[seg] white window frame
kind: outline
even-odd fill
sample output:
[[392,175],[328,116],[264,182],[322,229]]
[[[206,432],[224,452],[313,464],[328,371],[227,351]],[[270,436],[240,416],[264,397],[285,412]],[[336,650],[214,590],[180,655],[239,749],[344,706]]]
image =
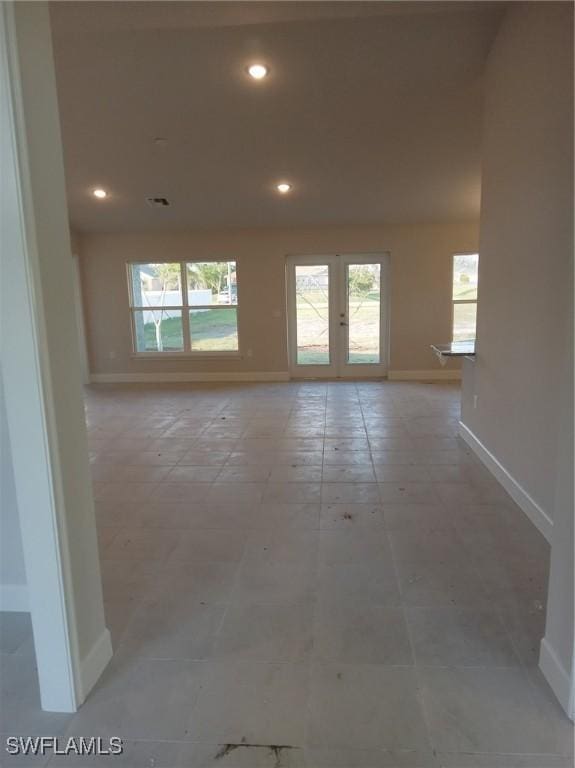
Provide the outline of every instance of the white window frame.
[[[187,259],[183,261],[179,259],[168,259],[151,262],[147,260],[143,261],[131,261],[126,263],[126,270],[132,344],[132,350],[131,357],[140,358],[193,357],[241,357],[240,346],[240,326],[238,264],[237,258],[213,258]],[[161,351],[154,350],[138,352],[136,342],[135,313],[139,311],[150,311],[150,306],[138,306],[133,303],[132,282],[132,266],[147,265],[152,263],[157,264],[180,264],[181,305],[165,305],[160,309],[181,311],[182,321],[183,350],[175,350]],[[237,304],[213,305],[196,305],[190,306],[188,301],[187,264],[208,263],[233,262],[235,266],[237,293]],[[191,339],[189,313],[193,309],[232,309],[236,310],[238,344],[238,350],[194,350],[191,346]]]
[[[459,251],[452,254],[451,271],[451,338],[452,342],[456,341],[454,337],[455,307],[456,304],[473,304],[477,305],[478,301],[479,292],[477,288],[477,297],[474,299],[454,299],[453,295],[455,272],[455,259],[459,256],[477,256],[479,264],[479,255],[478,251],[473,251],[465,252]],[[472,340],[475,341],[477,336],[477,324],[476,322],[474,339]]]

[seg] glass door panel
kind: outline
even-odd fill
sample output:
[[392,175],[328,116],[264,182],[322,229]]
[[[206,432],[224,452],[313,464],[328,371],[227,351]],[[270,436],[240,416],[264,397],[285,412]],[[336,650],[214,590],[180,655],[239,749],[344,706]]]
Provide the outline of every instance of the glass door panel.
[[347,319],[347,339],[345,359],[349,365],[368,364],[379,364],[381,360],[380,352],[381,314],[381,263],[364,263],[358,264],[348,263],[346,271]]
[[330,350],[330,333],[329,264],[315,265],[295,264],[295,282],[296,342],[296,365],[329,365],[331,361]]

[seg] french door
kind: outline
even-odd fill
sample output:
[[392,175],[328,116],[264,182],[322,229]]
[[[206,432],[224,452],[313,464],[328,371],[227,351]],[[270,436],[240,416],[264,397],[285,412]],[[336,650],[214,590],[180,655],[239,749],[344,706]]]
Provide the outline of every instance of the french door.
[[385,375],[387,368],[388,254],[366,255],[288,256],[287,267],[289,355],[291,375],[296,378],[331,378],[376,377]]

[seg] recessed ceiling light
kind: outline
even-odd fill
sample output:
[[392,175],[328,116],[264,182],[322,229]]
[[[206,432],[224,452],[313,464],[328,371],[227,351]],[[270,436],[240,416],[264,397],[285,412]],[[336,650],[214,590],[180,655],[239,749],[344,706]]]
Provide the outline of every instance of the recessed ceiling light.
[[107,197],[107,193],[104,189],[98,188],[93,190],[93,194],[96,198],[101,199],[105,198]]
[[260,80],[266,77],[268,73],[268,69],[264,64],[254,63],[248,67],[248,73],[252,78],[256,80]]
[[293,186],[289,183],[285,182],[281,182],[276,185],[276,187],[277,191],[281,194],[286,194],[291,191],[292,187]]

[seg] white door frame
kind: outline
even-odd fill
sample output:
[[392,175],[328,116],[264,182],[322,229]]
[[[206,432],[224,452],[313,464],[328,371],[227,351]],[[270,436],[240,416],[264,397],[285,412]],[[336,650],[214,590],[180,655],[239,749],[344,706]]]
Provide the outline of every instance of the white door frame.
[[2,164],[0,222],[0,314],[2,373],[19,517],[42,709],[72,713],[79,707],[112,657],[111,639],[105,623],[80,374],[80,360],[73,294],[73,271],[48,3],[4,3],[0,3],[0,156]]
[[[287,308],[288,328],[288,350],[290,374],[292,378],[380,378],[387,375],[389,352],[389,271],[390,253],[384,251],[376,253],[335,253],[319,255],[289,255],[286,259]],[[348,264],[377,263],[381,264],[380,285],[381,294],[380,309],[380,364],[350,364],[346,362],[345,353],[347,349],[349,321],[347,303],[347,274]],[[297,363],[297,331],[295,269],[295,265],[327,265],[329,270],[329,335],[330,363],[322,365],[301,365]]]

